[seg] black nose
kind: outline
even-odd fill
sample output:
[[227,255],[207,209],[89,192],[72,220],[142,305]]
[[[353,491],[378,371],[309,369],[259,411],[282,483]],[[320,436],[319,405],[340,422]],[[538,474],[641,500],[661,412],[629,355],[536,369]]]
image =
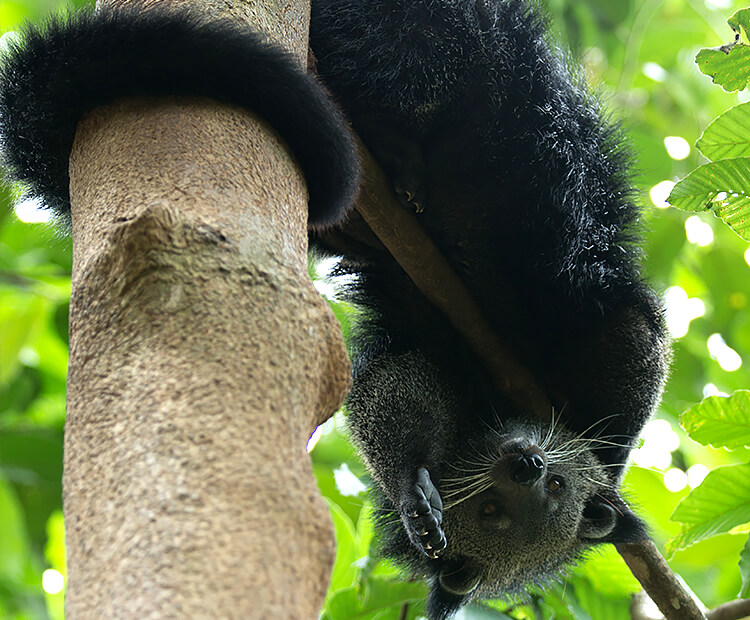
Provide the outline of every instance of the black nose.
[[510,472],[512,480],[521,485],[531,485],[541,478],[544,472],[545,466],[543,458],[538,454],[532,453],[530,454],[523,454],[519,456],[512,466]]

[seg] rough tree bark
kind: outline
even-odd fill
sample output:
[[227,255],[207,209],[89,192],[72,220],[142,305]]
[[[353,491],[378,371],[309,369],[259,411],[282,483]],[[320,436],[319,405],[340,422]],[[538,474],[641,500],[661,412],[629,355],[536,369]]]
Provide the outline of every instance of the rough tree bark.
[[[334,554],[334,537],[327,510],[318,492],[304,446],[312,430],[338,407],[349,385],[348,362],[337,322],[310,283],[306,268],[306,189],[293,159],[268,125],[248,111],[202,99],[130,100],[92,111],[79,125],[70,162],[74,257],[70,355],[64,473],[64,495],[69,577],[66,605],[68,618],[315,618],[321,607]],[[277,1],[230,7],[232,14],[253,15],[305,63],[309,3]],[[206,12],[219,10],[209,2]]]

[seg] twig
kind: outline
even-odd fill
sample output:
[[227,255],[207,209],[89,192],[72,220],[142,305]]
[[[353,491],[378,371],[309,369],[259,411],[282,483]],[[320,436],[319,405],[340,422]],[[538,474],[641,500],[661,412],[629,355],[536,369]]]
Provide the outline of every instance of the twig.
[[630,569],[653,601],[668,620],[679,619],[705,619],[706,617],[693,598],[683,587],[651,540],[646,540],[638,543],[616,544],[616,548]]
[[[525,409],[544,419],[549,418],[551,411],[550,399],[531,374],[488,326],[466,288],[429,237],[419,225],[413,215],[399,205],[382,171],[364,147],[359,145],[364,172],[363,186],[356,207],[362,217],[427,299],[444,312],[491,374],[495,387]],[[642,542],[616,546],[618,550],[644,589],[654,601],[667,620],[707,620],[705,616],[676,578],[650,539]],[[726,620],[718,617],[711,620]]]
[[743,618],[750,617],[750,599],[737,599],[723,604],[707,612],[706,615],[708,620],[739,620]]
[[409,603],[404,603],[401,608],[399,615],[399,620],[407,620],[409,607]]
[[[703,612],[708,620],[741,620],[746,618],[750,618],[750,599],[736,599],[718,606],[713,609]],[[664,616],[656,610],[652,608],[653,602],[644,591],[640,591],[632,599],[630,608],[631,620],[665,620]]]
[[399,206],[383,172],[366,149],[360,144],[365,179],[357,204],[357,211],[428,300],[445,313],[453,325],[464,337],[474,352],[488,370],[498,391],[506,395],[518,405],[546,419],[550,418],[553,409],[547,395],[530,372],[517,360],[515,356],[498,338],[485,321],[480,310],[466,288],[432,240],[418,223],[414,214]]

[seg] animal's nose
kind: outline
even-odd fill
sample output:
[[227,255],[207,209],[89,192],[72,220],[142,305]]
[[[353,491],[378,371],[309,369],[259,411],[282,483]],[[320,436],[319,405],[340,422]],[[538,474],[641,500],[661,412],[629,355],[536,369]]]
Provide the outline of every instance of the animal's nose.
[[537,453],[520,454],[511,467],[510,475],[512,480],[521,485],[531,485],[541,478],[544,473],[545,467],[544,459]]

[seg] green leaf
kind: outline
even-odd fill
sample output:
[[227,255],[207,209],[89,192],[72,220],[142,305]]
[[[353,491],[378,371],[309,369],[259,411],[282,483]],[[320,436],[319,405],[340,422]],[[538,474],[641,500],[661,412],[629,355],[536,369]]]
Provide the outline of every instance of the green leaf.
[[712,121],[705,130],[695,145],[708,159],[713,160],[750,156],[750,103],[744,103],[731,108]]
[[357,553],[359,546],[358,536],[350,517],[336,504],[329,499],[328,503],[335,530],[337,547],[336,552],[336,557],[329,585],[329,596],[337,591],[357,584],[357,570],[355,563],[358,558]]
[[358,555],[363,556],[370,554],[370,550],[375,534],[373,523],[373,515],[374,509],[371,503],[367,502],[363,506],[360,512],[356,528],[359,541]]
[[743,549],[740,555],[739,567],[742,580],[742,586],[738,597],[745,598],[750,597],[750,536],[749,536]]
[[357,592],[357,587],[354,586],[336,591],[331,598],[330,602],[326,604],[326,609],[328,614],[332,620],[342,620],[345,618],[354,618],[359,609],[359,598]]
[[738,234],[746,240],[750,240],[750,158],[741,158],[727,159],[701,166],[675,185],[667,200],[672,206],[688,211],[711,211],[723,220]]
[[627,598],[634,593],[640,590],[640,585],[613,546],[605,546],[595,552],[591,552],[582,563],[575,568],[574,574],[585,578],[594,588],[597,592],[612,598]]
[[745,88],[750,78],[750,47],[742,43],[742,35],[748,41],[748,26],[750,22],[750,9],[741,9],[733,14],[728,20],[728,24],[737,35],[734,41],[716,48],[707,48],[700,50],[696,56],[695,61],[701,72],[712,77],[713,82],[722,86],[723,90],[730,91],[741,90]]
[[740,390],[727,397],[715,396],[709,397],[686,411],[680,418],[680,422],[691,438],[704,445],[734,449],[745,446],[750,446],[750,391]]
[[390,609],[397,611],[406,603],[416,603],[422,601],[426,594],[424,584],[417,582],[405,582],[386,579],[372,578],[366,584],[364,597],[360,595],[357,588],[353,587],[339,591],[333,598],[327,611],[333,620],[348,620],[369,618],[378,612]]
[[714,83],[719,84],[726,92],[735,91],[744,89],[750,79],[750,46],[739,43],[722,46],[718,48],[705,48],[699,51],[695,59],[696,64],[701,72],[711,77]]
[[702,483],[680,502],[670,518],[683,524],[680,533],[668,541],[665,548],[669,554],[678,549],[683,548],[720,533],[726,532],[739,525],[750,522],[750,464],[721,467],[710,472]]
[[727,21],[727,22],[734,32],[743,34],[746,41],[748,39],[747,34],[750,29],[750,9],[747,8],[736,11]]

